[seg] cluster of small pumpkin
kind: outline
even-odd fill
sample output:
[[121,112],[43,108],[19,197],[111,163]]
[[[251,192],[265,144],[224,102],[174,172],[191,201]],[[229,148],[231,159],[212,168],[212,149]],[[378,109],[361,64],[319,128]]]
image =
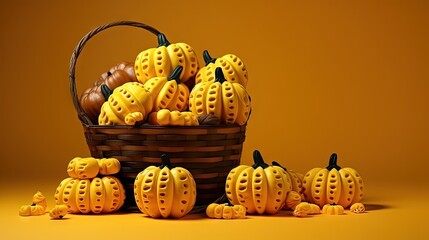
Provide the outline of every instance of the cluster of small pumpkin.
[[212,58],[206,50],[203,55],[206,66],[200,68],[196,54],[192,48],[186,43],[169,43],[164,34],[158,34],[158,47],[145,50],[138,54],[134,63],[123,62],[111,68],[107,73],[103,73],[94,86],[84,91],[80,98],[80,104],[82,109],[91,121],[100,125],[135,125],[147,122],[153,125],[169,125],[190,126],[199,125],[198,116],[209,115],[216,117],[219,123],[244,125],[249,118],[251,107],[250,97],[246,89],[248,78],[247,70],[242,61],[236,56],[228,53],[220,58]]
[[[47,205],[46,197],[39,191],[33,195],[32,204],[30,205],[24,205],[20,207],[19,211],[19,215],[22,216],[38,216],[43,215],[46,213]],[[49,216],[53,219],[62,219],[67,214],[68,210],[68,209],[67,205],[61,204],[62,205],[57,205],[49,211]]]

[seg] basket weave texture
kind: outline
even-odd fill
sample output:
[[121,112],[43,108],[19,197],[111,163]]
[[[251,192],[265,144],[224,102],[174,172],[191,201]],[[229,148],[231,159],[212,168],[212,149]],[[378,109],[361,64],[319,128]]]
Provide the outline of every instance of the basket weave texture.
[[138,173],[151,165],[157,166],[161,164],[160,156],[164,153],[169,155],[172,164],[188,169],[192,174],[196,182],[197,190],[197,198],[196,205],[205,205],[222,198],[225,192],[225,181],[230,170],[240,164],[241,153],[245,138],[246,126],[230,125],[181,127],[162,127],[145,124],[138,126],[101,126],[92,123],[81,108],[75,82],[75,71],[77,59],[87,41],[99,32],[114,26],[130,26],[145,29],[156,35],[160,32],[154,28],[145,24],[131,21],[121,21],[104,25],[94,29],[83,37],[74,50],[70,62],[70,72],[69,76],[72,99],[82,125],[91,156],[97,158],[111,157],[116,158],[121,162],[121,170],[117,175],[125,187],[127,198],[125,206],[135,206],[133,191],[134,180]]

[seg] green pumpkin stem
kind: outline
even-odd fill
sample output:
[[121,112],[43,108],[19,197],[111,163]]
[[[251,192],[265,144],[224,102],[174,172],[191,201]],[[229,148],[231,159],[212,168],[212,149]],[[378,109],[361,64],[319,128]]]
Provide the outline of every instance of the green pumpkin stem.
[[170,45],[171,43],[169,42],[164,34],[160,33],[159,35],[158,33],[158,47],[164,46],[166,47]]
[[328,166],[326,167],[329,171],[335,168],[336,170],[340,170],[342,168],[338,165],[337,164],[337,155],[338,154],[334,153],[332,154],[331,154]]
[[215,70],[215,81],[213,82],[220,82],[221,84],[227,80],[225,78],[221,67],[217,67]]
[[109,97],[113,92],[113,90],[109,88],[106,84],[102,84],[101,87],[101,91],[105,99],[105,101],[107,101]]
[[203,53],[203,58],[205,62],[206,66],[207,65],[210,63],[215,63],[216,59],[217,58],[212,58],[207,50],[204,50]]
[[280,167],[286,171],[288,170],[277,162],[275,161],[273,161],[272,164],[273,166],[277,166]]
[[269,165],[265,163],[260,152],[257,150],[256,149],[253,153],[254,164],[251,166],[255,169],[259,167],[262,167],[264,169],[268,167]]
[[182,66],[177,66],[173,71],[169,77],[168,76],[168,81],[174,80],[179,84],[181,83],[180,76],[182,72],[183,68]]
[[171,164],[170,157],[166,154],[162,154],[161,157],[162,165],[158,167],[161,169],[164,169],[162,168],[166,167],[170,169],[174,168],[175,167]]

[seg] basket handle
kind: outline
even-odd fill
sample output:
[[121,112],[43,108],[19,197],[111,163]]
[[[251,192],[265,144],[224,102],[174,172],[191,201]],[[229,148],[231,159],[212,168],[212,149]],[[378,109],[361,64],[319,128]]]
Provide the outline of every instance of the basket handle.
[[69,76],[70,86],[70,90],[74,105],[79,118],[82,122],[88,125],[93,125],[92,121],[89,118],[83,111],[81,106],[77,92],[75,81],[75,71],[77,60],[80,54],[88,40],[98,33],[106,29],[117,26],[130,26],[145,29],[152,33],[156,35],[161,34],[158,30],[146,24],[138,22],[132,21],[117,21],[100,26],[94,29],[85,35],[79,42],[73,51],[70,61]]

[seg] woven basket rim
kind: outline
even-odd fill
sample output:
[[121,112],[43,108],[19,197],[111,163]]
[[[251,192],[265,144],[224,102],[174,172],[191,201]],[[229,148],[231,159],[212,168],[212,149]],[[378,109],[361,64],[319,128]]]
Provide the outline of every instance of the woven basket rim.
[[90,125],[83,122],[82,121],[82,125],[87,128],[106,129],[113,129],[111,128],[118,129],[161,129],[159,130],[166,129],[176,129],[180,130],[191,129],[207,129],[228,128],[242,128],[247,126],[247,124],[242,125],[234,124],[228,124],[212,125],[208,125],[186,126],[163,126],[147,124],[147,123],[140,125],[136,126],[126,125]]

